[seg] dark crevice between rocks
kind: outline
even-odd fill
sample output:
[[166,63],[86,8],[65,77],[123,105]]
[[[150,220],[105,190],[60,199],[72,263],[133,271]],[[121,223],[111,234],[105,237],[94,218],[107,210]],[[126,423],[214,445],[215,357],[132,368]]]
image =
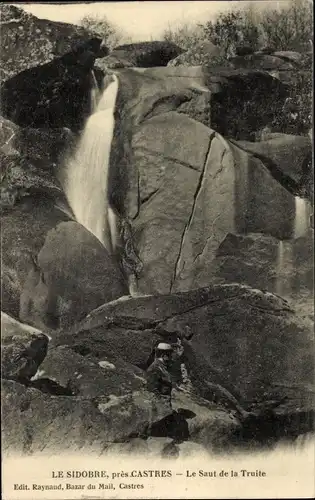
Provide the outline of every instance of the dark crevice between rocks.
[[[48,378],[40,378],[33,380],[24,377],[18,376],[14,376],[16,377],[7,378],[7,380],[11,380],[31,389],[36,389],[44,393],[49,394],[55,396],[76,396],[73,392],[69,387],[65,387],[61,385],[55,381]],[[30,403],[26,403],[21,411],[26,411],[30,408]]]
[[234,437],[241,447],[248,447],[271,448],[282,441],[294,442],[299,436],[314,432],[314,418],[315,414],[314,410],[296,411],[289,411],[282,414],[277,413],[273,408],[267,408],[256,415],[255,413],[242,424],[241,428],[235,431]]
[[72,390],[67,386],[65,387],[54,381],[48,378],[39,378],[34,380],[29,383],[29,387],[37,389],[44,393],[56,396],[75,396]]
[[141,200],[140,205],[141,206],[150,201],[159,190],[159,189],[160,188],[156,189]]
[[140,124],[146,120],[148,120],[153,117],[168,112],[176,110],[180,106],[185,103],[190,101],[194,95],[186,93],[177,93],[179,94],[174,94],[166,96],[162,96],[161,98],[154,102],[150,109],[144,114],[138,124]]

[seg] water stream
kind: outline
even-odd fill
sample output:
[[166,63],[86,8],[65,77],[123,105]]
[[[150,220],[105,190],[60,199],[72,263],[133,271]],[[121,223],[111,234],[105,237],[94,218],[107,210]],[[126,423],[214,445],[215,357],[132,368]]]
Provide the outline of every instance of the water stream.
[[96,111],[98,103],[101,97],[101,92],[98,86],[98,84],[96,78],[95,73],[92,69],[91,73],[92,85],[90,96],[90,105],[91,113],[93,113]]
[[306,236],[309,226],[309,218],[310,216],[308,203],[305,199],[295,196],[295,211],[294,234],[294,239],[301,237]]
[[290,295],[291,291],[291,280],[294,270],[295,263],[294,262],[294,241],[298,238],[306,236],[309,228],[309,218],[310,214],[307,200],[296,196],[295,199],[295,213],[294,224],[293,239],[289,240],[280,240],[278,244],[277,261],[277,268],[276,275],[277,273],[276,286],[276,293],[282,296]]
[[68,201],[77,221],[94,234],[111,253],[112,249],[111,237],[109,223],[108,210],[107,192],[109,160],[114,127],[114,111],[118,87],[118,78],[113,75],[113,80],[105,89],[101,96],[97,97],[96,89],[92,90],[95,109],[87,121],[77,148],[74,154],[68,159],[65,169],[66,173],[65,190]]

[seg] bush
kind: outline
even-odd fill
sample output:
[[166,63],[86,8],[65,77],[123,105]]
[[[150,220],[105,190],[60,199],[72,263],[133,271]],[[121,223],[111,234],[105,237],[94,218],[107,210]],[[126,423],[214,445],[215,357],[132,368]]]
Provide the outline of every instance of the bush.
[[228,13],[223,13],[219,15],[215,22],[210,21],[204,26],[204,30],[208,39],[218,46],[223,50],[226,57],[231,57],[235,56],[239,47],[249,47],[251,52],[255,52],[259,48],[261,37],[261,33],[259,27],[255,22],[254,12],[250,9],[241,9],[243,10],[232,11]]
[[312,5],[309,0],[291,0],[290,2],[278,9],[272,9],[268,8],[262,11],[257,10],[253,5],[242,9],[220,14],[215,21],[209,21],[204,25],[204,30],[209,40],[224,49],[226,55],[233,56],[238,48],[248,47],[254,52],[264,47],[268,47],[273,50],[290,50],[303,52],[312,50],[312,46],[310,42],[313,38],[313,24]]
[[107,20],[107,18],[103,16],[101,17],[93,15],[87,15],[82,18],[80,24],[82,26],[86,29],[94,33],[103,39],[105,45],[111,50],[118,45],[122,43],[127,43],[129,40],[127,35],[119,28]]
[[312,3],[308,0],[291,0],[288,7],[278,10],[274,9],[264,12],[260,21],[265,43],[276,50],[289,50],[301,52],[308,52],[312,50],[313,30],[313,20]]
[[163,36],[163,40],[174,43],[184,50],[186,51],[192,49],[196,47],[203,41],[207,41],[207,36],[202,25],[198,24],[188,24],[186,23],[173,30],[170,26],[164,31]]

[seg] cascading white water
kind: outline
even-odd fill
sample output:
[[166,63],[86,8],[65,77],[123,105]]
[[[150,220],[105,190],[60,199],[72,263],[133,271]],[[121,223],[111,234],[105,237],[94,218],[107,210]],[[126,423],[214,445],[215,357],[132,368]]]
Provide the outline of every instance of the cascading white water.
[[278,244],[277,264],[276,289],[276,293],[281,296],[285,296],[290,295],[291,291],[291,280],[293,272],[294,263],[293,246],[293,240],[288,240],[286,241],[280,240]]
[[108,218],[108,196],[107,189],[110,152],[114,128],[114,111],[118,87],[118,78],[113,75],[113,80],[104,91],[93,114],[88,119],[78,146],[73,156],[68,159],[65,170],[66,170],[65,192],[70,206],[77,220],[97,237],[111,253],[112,248]]
[[99,89],[95,74],[95,73],[92,69],[91,74],[92,82],[92,86],[90,96],[90,105],[91,113],[93,113],[96,111],[98,103],[100,99],[101,95],[100,89]]
[[305,199],[295,196],[295,211],[294,234],[295,239],[306,235],[309,227],[309,209],[307,201]]
[[294,264],[293,247],[294,240],[301,237],[306,236],[309,226],[309,216],[310,216],[308,203],[305,199],[295,196],[295,213],[294,224],[293,239],[286,241],[280,240],[278,244],[277,267],[276,294],[277,293],[282,296],[289,295],[291,292],[290,276],[292,276]]

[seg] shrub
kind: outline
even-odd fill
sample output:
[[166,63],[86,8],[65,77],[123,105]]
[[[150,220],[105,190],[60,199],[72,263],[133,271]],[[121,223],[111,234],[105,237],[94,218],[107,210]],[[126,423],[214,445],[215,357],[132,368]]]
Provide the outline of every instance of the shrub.
[[95,15],[85,15],[81,20],[80,25],[86,29],[94,33],[103,39],[105,45],[111,50],[118,45],[122,43],[127,43],[129,40],[128,36],[119,28],[110,22],[106,17],[102,16],[102,17]]

